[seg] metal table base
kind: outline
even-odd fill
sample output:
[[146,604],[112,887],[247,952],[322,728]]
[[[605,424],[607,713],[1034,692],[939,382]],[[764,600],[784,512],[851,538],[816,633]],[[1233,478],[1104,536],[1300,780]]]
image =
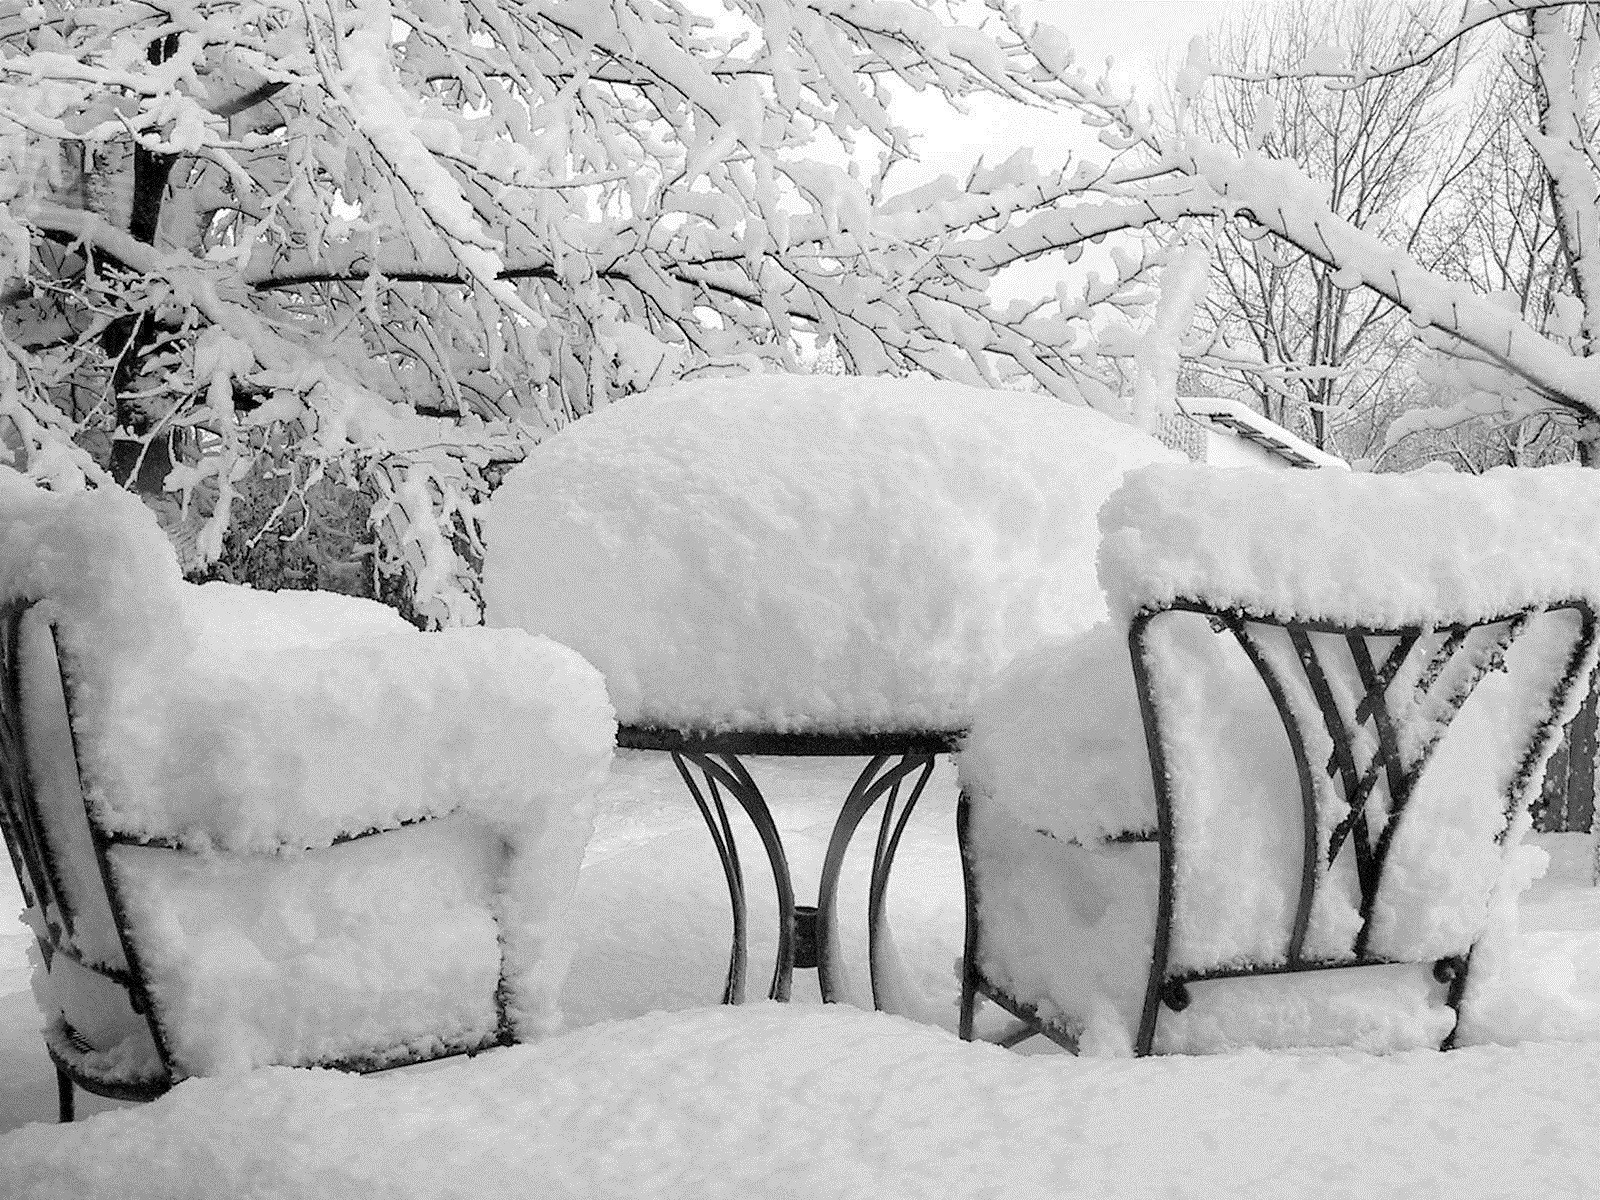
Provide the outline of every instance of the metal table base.
[[[903,831],[933,771],[936,755],[957,749],[962,732],[917,731],[851,735],[738,731],[709,733],[625,725],[618,731],[619,748],[668,752],[710,831],[724,871],[732,907],[733,933],[723,1003],[743,1003],[748,969],[748,918],[744,875],[724,796],[731,796],[756,830],[768,859],[777,895],[778,945],[768,998],[789,1000],[794,969],[816,969],[823,1001],[835,1002],[842,998],[844,971],[838,943],[837,891],[845,854],[861,822],[881,799],[884,803],[874,847],[868,894],[868,939],[871,986],[875,1007],[884,1008],[891,946],[886,923],[886,902],[890,873]],[[741,759],[745,755],[796,757],[868,757],[835,820],[821,871],[816,906],[798,904],[782,840],[763,793]]]

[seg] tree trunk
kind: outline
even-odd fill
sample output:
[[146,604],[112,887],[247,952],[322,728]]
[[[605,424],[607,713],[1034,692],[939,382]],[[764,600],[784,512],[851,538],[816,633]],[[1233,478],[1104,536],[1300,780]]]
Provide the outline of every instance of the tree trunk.
[[[158,495],[164,492],[164,482],[173,465],[171,432],[147,441],[151,418],[128,399],[143,357],[156,338],[155,319],[148,313],[137,313],[113,323],[101,342],[107,354],[117,358],[112,380],[116,426],[109,469],[114,481],[139,493]],[[133,190],[128,232],[138,241],[154,245],[167,181],[176,158],[135,145],[133,157]],[[179,47],[176,33],[151,42],[146,53],[152,65],[166,61]]]

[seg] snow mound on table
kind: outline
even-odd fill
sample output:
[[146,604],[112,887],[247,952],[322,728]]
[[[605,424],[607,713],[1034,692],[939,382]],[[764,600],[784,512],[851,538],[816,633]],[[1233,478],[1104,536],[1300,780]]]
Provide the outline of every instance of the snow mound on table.
[[1600,558],[1594,536],[1600,525],[1600,473],[1573,466],[1532,469],[1497,468],[1480,477],[1430,472],[1388,475],[1326,471],[1256,472],[1164,464],[1133,472],[1101,511],[1100,577],[1114,610],[1124,622],[1137,610],[1193,596],[1260,614],[1336,620],[1379,626],[1470,620],[1564,599],[1600,596]]
[[696,1197],[711,1200],[780,1195],[1081,1198],[1396,1197],[1448,1194],[1460,1198],[1588,1195],[1600,1174],[1598,1045],[1491,1047],[1385,1058],[1261,1053],[1126,1062],[1023,1056],[849,1007],[756,1005],[644,1016],[413,1073],[366,1077],[274,1069],[228,1079],[190,1081],[155,1103],[62,1126],[32,1125],[0,1138],[0,1176],[16,1194],[44,1200],[175,1200],[241,1193],[276,1198],[380,1194],[390,1197]]
[[930,381],[810,376],[757,376],[696,382],[628,398],[585,418],[536,448],[507,478],[486,511],[485,616],[491,625],[521,627],[571,645],[602,671],[623,725],[850,731],[962,728],[969,722],[974,698],[1000,667],[1038,643],[1086,628],[1106,611],[1094,571],[1097,509],[1130,467],[1175,459],[1152,438],[1101,415],[1045,398]]

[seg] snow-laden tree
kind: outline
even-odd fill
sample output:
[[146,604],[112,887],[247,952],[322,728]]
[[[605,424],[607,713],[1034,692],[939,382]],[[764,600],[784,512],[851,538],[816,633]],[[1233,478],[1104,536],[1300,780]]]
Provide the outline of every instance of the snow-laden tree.
[[823,339],[855,373],[919,371],[986,384],[1023,377],[1067,400],[1126,410],[1101,349],[1123,354],[1165,251],[1131,244],[1038,302],[993,306],[988,285],[1007,266],[1047,253],[1075,256],[1090,238],[1215,206],[1212,196],[1172,185],[1165,155],[1040,171],[1027,155],[899,192],[893,182],[915,148],[896,106],[911,93],[1086,107],[1126,149],[1150,134],[1118,131],[1122,101],[1073,66],[1068,41],[992,0],[144,0],[0,0],[0,282],[5,294],[0,380],[0,426],[17,462],[62,486],[87,478],[170,488],[205,516],[193,549],[200,560],[218,553],[237,482],[262,455],[292,463],[298,487],[335,473],[369,488],[382,560],[408,574],[417,611],[441,623],[476,620],[474,505],[530,443],[617,394],[708,369],[792,368]]
[[[1561,282],[1550,319],[1525,316],[1515,298],[1430,266],[1405,234],[1364,228],[1330,205],[1327,181],[1274,154],[1268,137],[1277,114],[1262,104],[1254,138],[1241,148],[1206,136],[1191,110],[1202,104],[1213,69],[1203,42],[1197,40],[1178,79],[1177,128],[1159,124],[1135,102],[1087,106],[1087,117],[1104,123],[1107,142],[1123,150],[1123,171],[1141,161],[1147,172],[1107,202],[1133,215],[1142,203],[1164,205],[1226,223],[1246,237],[1272,240],[1325,266],[1331,285],[1346,292],[1364,289],[1403,310],[1425,346],[1435,352],[1448,406],[1391,427],[1391,439],[1422,425],[1443,426],[1483,416],[1514,419],[1546,413],[1571,423],[1582,447],[1600,440],[1600,361],[1593,357],[1600,321],[1600,149],[1596,139],[1596,69],[1600,46],[1600,6],[1568,0],[1475,0],[1456,18],[1435,22],[1404,54],[1385,60],[1361,60],[1335,42],[1316,46],[1298,58],[1259,71],[1215,73],[1265,84],[1282,79],[1317,79],[1330,89],[1356,91],[1397,76],[1430,70],[1441,55],[1455,55],[1468,40],[1508,29],[1527,39],[1528,79],[1537,100],[1519,131],[1547,185],[1560,248]],[[1190,339],[1184,354],[1234,352],[1241,368],[1274,369],[1245,344],[1203,346]],[[1151,225],[1141,216],[1128,227]]]

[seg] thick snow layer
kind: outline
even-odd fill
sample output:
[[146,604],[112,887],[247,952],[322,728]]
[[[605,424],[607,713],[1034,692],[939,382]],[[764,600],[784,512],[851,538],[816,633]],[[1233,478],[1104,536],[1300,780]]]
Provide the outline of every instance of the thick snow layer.
[[1452,1197],[1587,1196],[1600,1176],[1598,1046],[1491,1048],[1385,1057],[1248,1053],[1224,1057],[1156,1059],[1137,1064],[1020,1056],[877,1013],[766,1004],[648,1016],[409,1075],[365,1078],[273,1068],[236,1079],[189,1081],[155,1104],[66,1127],[32,1126],[0,1139],[0,1177],[19,1200],[221,1196],[555,1197],[968,1196],[1168,1198]]
[[[984,972],[1011,995],[1084,1034],[1086,1049],[1126,1050],[1137,1024],[1155,928],[1158,861],[1153,845],[1110,845],[1105,839],[1153,830],[1157,822],[1151,773],[1124,633],[1109,621],[1082,637],[1015,665],[985,701],[960,762],[962,783],[972,798],[971,846],[980,903]],[[1170,613],[1151,622],[1145,645],[1150,684],[1158,706],[1174,838],[1174,892],[1169,969],[1194,971],[1285,962],[1299,902],[1304,841],[1300,782],[1288,740],[1270,696],[1238,645],[1198,614]],[[1506,670],[1488,673],[1439,742],[1390,843],[1367,944],[1368,953],[1409,963],[1465,953],[1494,928],[1490,897],[1528,875],[1519,844],[1527,819],[1508,823],[1507,801],[1537,792],[1539,771],[1515,790],[1535,724],[1548,713],[1548,696],[1571,654],[1576,620],[1565,612],[1539,617],[1505,655]],[[1230,1021],[1255,1012],[1258,1045],[1278,1035],[1259,1031],[1281,1026],[1286,1045],[1302,1045],[1359,1023],[1364,994],[1384,1002],[1367,1009],[1370,1028],[1354,1037],[1358,1045],[1435,1045],[1450,1028],[1441,988],[1383,996],[1363,982],[1333,999],[1330,980],[1305,980],[1298,995],[1276,985],[1232,985]],[[1277,665],[1320,783],[1315,843],[1324,852],[1348,808],[1324,771],[1333,749],[1286,637],[1258,628],[1258,645]],[[1351,843],[1329,868],[1323,860],[1303,948],[1309,959],[1347,961],[1363,921]],[[1186,1049],[1233,1044],[1237,1036],[1202,1018],[1198,1003],[1179,1020],[1163,1012],[1161,1030]],[[1499,925],[1515,919],[1515,890],[1498,903]],[[1410,690],[1404,676],[1391,688],[1391,701]],[[1384,791],[1380,784],[1371,819],[1380,821]],[[1315,635],[1322,651],[1334,649],[1332,635]]]
[[1042,649],[1010,666],[983,698],[959,758],[962,784],[975,795],[998,798],[1022,826],[1045,830],[1063,841],[1091,845],[1103,838],[1156,829],[1156,803],[1125,628],[1104,621],[1081,636]]
[[1285,617],[1318,618],[1379,626],[1470,620],[1564,599],[1600,597],[1600,555],[1594,551],[1594,531],[1600,527],[1600,474],[1573,467],[1497,469],[1479,477],[1430,472],[1389,475],[1327,471],[1250,472],[1191,465],[1158,465],[1132,474],[1101,511],[1100,578],[1114,612],[1125,622],[1136,610],[1188,597]]
[[505,869],[505,847],[483,824],[455,816],[293,857],[197,855],[133,846],[112,850],[125,908],[173,1058],[184,1075],[216,1074],[275,1063],[287,1065],[367,1057],[382,1061],[408,1050],[424,1056],[442,1046],[474,1048],[495,1038],[498,1029],[495,996],[502,967],[494,898]]
[[489,624],[524,628],[571,645],[602,671],[622,724],[834,731],[965,727],[976,695],[1007,662],[1041,642],[1089,627],[1105,610],[1094,570],[1097,509],[1129,468],[1176,457],[1139,431],[1052,399],[922,380],[754,376],[692,383],[629,398],[580,421],[536,448],[489,502],[485,592]]
[[[463,809],[504,824],[538,814],[554,799],[587,795],[603,779],[611,752],[611,715],[600,676],[573,651],[517,630],[464,629],[425,634],[404,627],[404,632],[222,656],[197,653],[153,696],[144,712],[122,724],[118,777],[93,791],[109,824],[127,833],[172,836],[191,844],[240,851],[326,845],[334,836]],[[271,609],[280,594],[230,597],[230,607]]]
[[[1115,615],[1102,626],[1014,665],[985,699],[961,760],[962,780],[974,802],[974,870],[982,898],[984,972],[1017,999],[1083,1033],[1086,1048],[1125,1048],[1136,1024],[1154,935],[1157,858],[1152,850],[1104,843],[1156,827],[1154,793],[1127,643],[1130,616],[1142,608],[1187,598],[1262,614],[1383,625],[1481,619],[1542,602],[1600,597],[1600,559],[1589,546],[1600,514],[1600,486],[1578,471],[1496,472],[1487,479],[1353,476],[1342,472],[1264,473],[1156,466],[1133,472],[1102,510],[1101,577]],[[1144,654],[1171,802],[1175,876],[1169,970],[1198,971],[1285,961],[1299,901],[1305,838],[1298,770],[1276,706],[1241,646],[1198,614],[1166,613],[1147,626]],[[1439,742],[1391,842],[1368,936],[1367,953],[1413,963],[1466,952],[1498,924],[1515,921],[1515,882],[1528,877],[1517,846],[1526,822],[1508,823],[1507,803],[1536,791],[1543,759],[1526,755],[1578,638],[1577,616],[1559,611],[1538,616],[1471,695]],[[1302,1044],[1368,1023],[1347,1041],[1391,1048],[1437,1042],[1451,1022],[1438,986],[1380,989],[1337,981],[1367,974],[1347,971],[1315,980],[1203,986],[1181,1018],[1162,1013],[1158,1044],[1194,1049],[1246,1040]],[[1254,645],[1274,669],[1302,733],[1318,797],[1313,844],[1326,848],[1349,807],[1326,771],[1335,749],[1292,644],[1281,631],[1253,626]],[[1429,634],[1386,694],[1405,761],[1440,732],[1440,698],[1454,691],[1472,656],[1490,652],[1489,630],[1474,635],[1425,696],[1418,673],[1443,636]],[[1347,960],[1363,922],[1350,845],[1330,868],[1322,858],[1303,951],[1312,960]],[[1311,637],[1346,721],[1354,726],[1363,688],[1343,638],[1319,633]],[[1361,771],[1377,748],[1368,724],[1352,748]],[[1206,995],[1231,991],[1216,1020],[1206,1015]],[[1381,782],[1368,809],[1381,821],[1387,788]],[[1254,1035],[1228,1032],[1242,1018]]]
[[413,627],[392,608],[355,597],[320,591],[284,591],[269,593],[223,583],[210,583],[182,589],[185,619],[193,640],[192,656],[208,661],[221,660],[235,662],[294,648],[322,648],[351,638],[413,633]]

